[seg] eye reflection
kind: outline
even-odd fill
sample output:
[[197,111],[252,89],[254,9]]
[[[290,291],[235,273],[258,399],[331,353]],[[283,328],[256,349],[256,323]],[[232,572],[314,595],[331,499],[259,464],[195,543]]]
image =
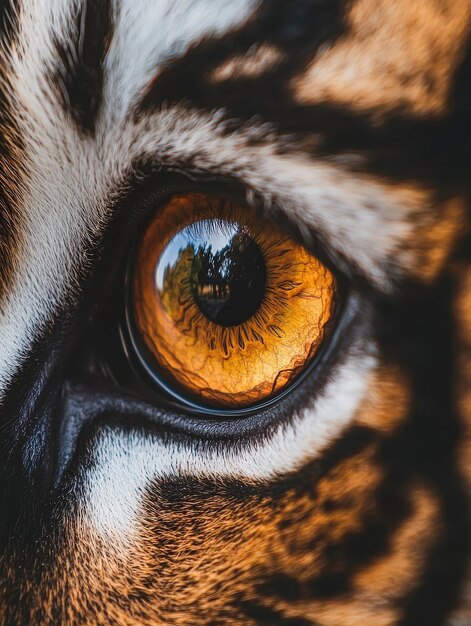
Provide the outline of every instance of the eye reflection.
[[266,266],[261,250],[249,235],[237,224],[221,220],[202,220],[184,228],[168,243],[156,267],[156,286],[168,315],[175,320],[178,310],[178,299],[181,294],[179,285],[188,281],[196,304],[200,310],[208,319],[221,326],[228,327],[239,325],[251,318],[256,312],[264,298],[266,283]]

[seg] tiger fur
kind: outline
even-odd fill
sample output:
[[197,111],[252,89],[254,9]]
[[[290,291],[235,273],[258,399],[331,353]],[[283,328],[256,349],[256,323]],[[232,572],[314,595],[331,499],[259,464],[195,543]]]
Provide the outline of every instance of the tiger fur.
[[[471,624],[470,553],[471,304],[470,189],[471,139],[471,0],[5,0],[0,5],[0,529],[0,623],[7,625],[108,625],[427,626]],[[213,422],[196,438],[163,409],[105,386],[91,386],[70,369],[96,321],[107,315],[108,295],[117,283],[117,261],[127,254],[145,195],[182,187],[207,187],[235,187],[249,205],[274,223],[283,223],[308,244],[314,237],[344,280],[354,303],[343,327],[342,349],[333,354],[320,380],[305,383],[268,416],[224,424]],[[65,470],[56,478],[58,414],[76,420],[78,445],[62,458]]]

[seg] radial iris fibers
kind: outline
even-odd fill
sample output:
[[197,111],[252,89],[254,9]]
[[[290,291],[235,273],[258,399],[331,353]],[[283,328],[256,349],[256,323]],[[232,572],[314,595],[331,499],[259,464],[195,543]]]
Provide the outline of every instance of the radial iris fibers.
[[148,225],[138,248],[133,280],[133,303],[135,324],[144,350],[147,368],[177,394],[203,406],[233,409],[256,405],[277,395],[297,378],[317,352],[324,338],[327,323],[332,316],[335,288],[334,277],[318,259],[274,226],[252,215],[249,209],[219,198],[194,193],[172,197],[157,213]]

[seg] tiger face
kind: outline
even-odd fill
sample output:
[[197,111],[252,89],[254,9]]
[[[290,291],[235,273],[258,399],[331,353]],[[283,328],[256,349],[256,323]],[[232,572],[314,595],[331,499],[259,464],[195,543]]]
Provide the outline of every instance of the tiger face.
[[7,625],[106,625],[427,626],[471,624],[466,585],[469,563],[469,431],[471,415],[470,120],[469,0],[157,0],[5,0],[0,7],[0,530],[0,623]]

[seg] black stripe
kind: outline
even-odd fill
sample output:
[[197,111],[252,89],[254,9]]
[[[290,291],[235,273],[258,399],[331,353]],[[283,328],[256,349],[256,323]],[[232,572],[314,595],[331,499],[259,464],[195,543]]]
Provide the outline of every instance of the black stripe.
[[[383,336],[383,344],[409,374],[415,393],[414,410],[402,435],[402,452],[400,458],[402,462],[415,464],[418,473],[433,490],[439,500],[441,523],[438,539],[426,562],[418,585],[407,598],[400,626],[414,626],[418,624],[442,626],[458,600],[461,588],[466,578],[471,548],[470,511],[466,486],[458,466],[460,446],[463,440],[463,427],[457,406],[456,393],[457,360],[456,343],[460,339],[456,334],[454,309],[457,291],[456,277],[451,269],[436,286],[418,297],[410,295],[408,302],[404,301],[402,311],[390,307],[386,314],[392,323],[390,336]],[[386,464],[396,458],[399,451],[397,445],[390,449]]]
[[[439,118],[418,118],[404,110],[394,110],[380,125],[374,113],[356,113],[349,108],[321,104],[301,106],[293,100],[291,82],[314,56],[321,44],[335,41],[345,30],[344,17],[348,4],[339,0],[328,2],[317,1],[289,2],[266,0],[254,21],[232,35],[222,39],[202,42],[180,59],[173,62],[157,76],[137,110],[137,115],[158,108],[164,103],[182,102],[206,110],[224,109],[228,132],[240,128],[253,119],[271,123],[269,128],[283,136],[283,149],[307,152],[318,157],[346,152],[358,152],[365,158],[359,169],[377,173],[392,180],[419,180],[431,184],[445,193],[460,193],[467,184],[471,162],[471,126],[468,121],[471,104],[471,42],[454,76],[447,116]],[[245,54],[253,45],[272,44],[282,51],[283,60],[261,76],[228,79],[217,84],[208,79],[214,69],[235,54]],[[264,141],[263,135],[258,135],[259,141]]]
[[[223,38],[205,40],[187,53],[185,57],[170,64],[154,81],[138,108],[138,113],[160,106],[165,101],[175,101],[186,100],[204,107],[214,108],[222,105],[243,116],[269,112],[273,114],[278,108],[286,106],[286,100],[290,99],[289,90],[290,79],[313,57],[321,45],[334,40],[343,32],[345,11],[349,3],[345,0],[297,0],[289,2],[285,0],[265,0],[253,19],[241,28]],[[247,80],[230,80],[220,85],[212,85],[208,78],[213,70],[236,54],[246,54],[252,46],[261,44],[274,45],[282,54],[282,59],[276,67],[262,78]]]
[[18,32],[18,0],[0,0],[0,44],[3,46],[9,46]]
[[93,133],[102,100],[104,79],[104,61],[111,41],[113,20],[111,0],[85,0],[84,5],[80,7],[76,16],[74,32],[68,44],[56,43],[60,63],[52,81],[58,85],[64,108],[71,113],[81,131],[87,133]]
[[251,622],[255,622],[259,626],[316,626],[317,622],[299,617],[291,617],[286,615],[280,610],[266,606],[254,600],[244,600],[239,603],[238,607]]
[[[306,541],[304,548],[306,553],[322,550],[322,563],[318,572],[310,578],[301,582],[291,576],[289,572],[268,577],[257,587],[257,592],[263,597],[292,602],[308,602],[347,595],[351,590],[354,578],[357,573],[391,551],[391,537],[410,515],[410,505],[408,501],[409,477],[417,470],[408,463],[402,464],[396,457],[389,463],[390,467],[381,458],[381,451],[386,443],[367,429],[352,427],[327,453],[318,463],[324,475],[340,464],[341,459],[352,458],[363,451],[366,447],[373,444],[380,467],[384,465],[385,475],[371,500],[372,507],[364,512],[360,529],[347,533],[344,537],[334,541],[328,536],[314,527],[312,537]],[[337,498],[321,503],[324,509],[334,508],[349,510],[353,507],[350,499]]]

